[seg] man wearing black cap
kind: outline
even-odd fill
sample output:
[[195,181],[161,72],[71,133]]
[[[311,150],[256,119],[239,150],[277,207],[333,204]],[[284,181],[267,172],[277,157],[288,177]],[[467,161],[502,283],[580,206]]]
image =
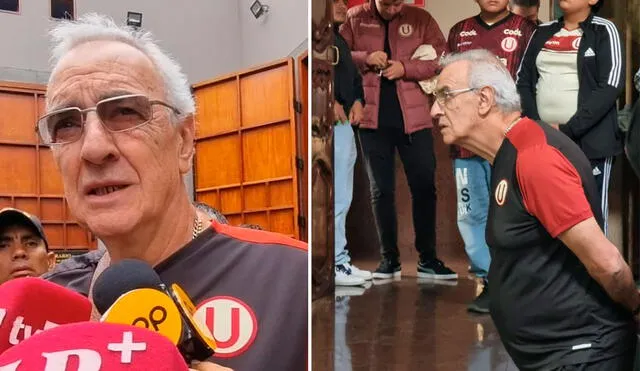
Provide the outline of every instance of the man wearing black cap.
[[31,276],[39,276],[50,270],[55,265],[55,254],[49,250],[41,222],[35,216],[14,208],[5,208],[0,211],[0,284],[15,278]]

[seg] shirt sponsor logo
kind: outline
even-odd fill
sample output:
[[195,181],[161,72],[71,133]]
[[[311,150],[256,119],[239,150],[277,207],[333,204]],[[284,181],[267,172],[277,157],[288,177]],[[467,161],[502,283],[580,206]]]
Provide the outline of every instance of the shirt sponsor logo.
[[251,307],[241,300],[237,298],[228,296],[216,296],[202,302],[197,308],[195,315],[195,320],[206,326],[210,330],[213,335],[218,347],[215,351],[214,357],[223,358],[237,357],[246,351],[254,343],[258,330],[258,322],[255,314]]
[[559,46],[560,44],[560,42],[556,40],[549,40],[544,44],[547,46]]
[[457,43],[457,47],[465,46],[470,45],[471,45],[474,43],[470,41],[464,41],[466,42]]
[[503,34],[507,35],[514,36],[522,37],[522,32],[518,29],[505,29],[503,32]]
[[360,27],[367,28],[380,28],[380,25],[375,23],[360,23]]
[[463,31],[459,33],[459,36],[462,37],[466,37],[477,36],[477,32],[475,30],[471,30],[469,31]]
[[399,34],[404,37],[408,37],[412,35],[413,31],[413,29],[412,25],[408,24],[401,24],[399,28]]
[[518,46],[518,40],[515,38],[510,36],[505,38],[501,41],[501,45],[502,49],[506,52],[512,52],[516,50]]
[[503,206],[506,200],[508,185],[506,179],[502,179],[498,184],[495,190],[495,199],[497,203],[499,206]]

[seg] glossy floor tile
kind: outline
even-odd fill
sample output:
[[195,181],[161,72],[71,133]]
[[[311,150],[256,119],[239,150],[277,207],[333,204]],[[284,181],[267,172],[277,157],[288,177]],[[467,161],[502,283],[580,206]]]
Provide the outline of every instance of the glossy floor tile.
[[313,370],[360,371],[396,370],[400,371],[419,370],[450,371],[513,371],[517,370],[504,349],[490,317],[486,315],[476,315],[466,312],[466,306],[482,287],[465,273],[457,282],[443,283],[406,276],[399,280],[375,281],[371,287],[358,289],[338,288],[335,298],[323,298],[313,303]]

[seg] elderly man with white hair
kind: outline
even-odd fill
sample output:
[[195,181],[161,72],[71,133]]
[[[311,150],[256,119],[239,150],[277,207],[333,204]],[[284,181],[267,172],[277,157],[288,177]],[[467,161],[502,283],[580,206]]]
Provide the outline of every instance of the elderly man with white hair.
[[[149,33],[116,25],[111,19],[93,14],[72,22],[58,23],[51,33],[53,41],[53,67],[46,95],[46,113],[38,120],[37,127],[42,143],[51,146],[55,162],[62,176],[66,200],[74,217],[105,243],[107,253],[74,257],[64,262],[44,277],[89,296],[96,278],[110,263],[129,258],[140,259],[153,266],[165,284],[178,283],[199,307],[197,315],[211,327],[218,328],[218,348],[213,358],[215,363],[241,370],[285,370],[304,369],[307,358],[307,247],[304,243],[273,233],[242,229],[218,223],[193,206],[183,184],[183,176],[191,169],[194,150],[195,106],[186,77],[178,64],[153,41]],[[219,367],[206,362],[191,366],[201,370],[213,370]]]
[[589,162],[578,146],[561,132],[548,125],[521,116],[520,103],[515,84],[508,72],[495,56],[483,49],[447,56],[441,63],[443,68],[438,79],[432,111],[446,144],[457,144],[483,157],[492,164],[491,195],[486,233],[486,239],[493,255],[489,273],[490,313],[507,351],[520,370],[632,370],[636,340],[634,320],[640,310],[640,296],[635,286],[631,271],[614,245],[605,237],[602,227],[603,221],[598,192]]

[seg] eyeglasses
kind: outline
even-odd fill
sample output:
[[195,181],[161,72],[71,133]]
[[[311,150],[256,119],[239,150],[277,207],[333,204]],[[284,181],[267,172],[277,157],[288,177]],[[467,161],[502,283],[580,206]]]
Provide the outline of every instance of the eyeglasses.
[[434,91],[432,94],[440,105],[444,105],[448,101],[458,95],[468,92],[477,90],[477,88],[463,88],[465,89],[449,90],[443,89]]
[[86,114],[91,111],[95,111],[103,127],[110,132],[122,132],[138,128],[150,122],[153,118],[153,105],[161,105],[170,109],[178,116],[180,111],[168,104],[158,100],[150,100],[145,95],[133,94],[108,98],[100,101],[93,107],[82,109],[75,106],[54,111],[45,115],[38,120],[36,129],[44,145],[58,145],[70,143],[78,140],[82,135],[86,119]]

